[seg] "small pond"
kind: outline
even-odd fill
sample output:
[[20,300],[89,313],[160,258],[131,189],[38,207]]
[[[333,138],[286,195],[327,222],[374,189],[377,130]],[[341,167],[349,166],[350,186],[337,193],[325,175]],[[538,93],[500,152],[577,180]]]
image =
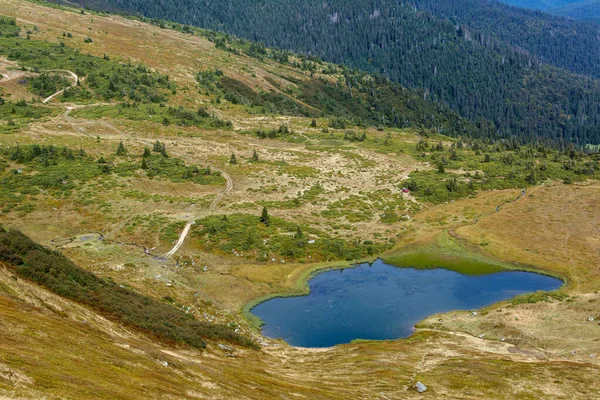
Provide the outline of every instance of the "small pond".
[[264,322],[262,329],[264,335],[273,338],[282,338],[291,345],[303,347],[326,347],[349,342],[355,339],[394,339],[411,336],[417,322],[432,314],[454,310],[477,309],[524,293],[555,290],[562,285],[563,281],[547,276],[528,272],[506,271],[483,275],[466,275],[446,269],[426,269],[398,268],[379,260],[371,264],[361,264],[356,267],[340,270],[332,270],[318,274],[309,281],[310,294],[306,296],[271,299],[256,306],[250,311]]

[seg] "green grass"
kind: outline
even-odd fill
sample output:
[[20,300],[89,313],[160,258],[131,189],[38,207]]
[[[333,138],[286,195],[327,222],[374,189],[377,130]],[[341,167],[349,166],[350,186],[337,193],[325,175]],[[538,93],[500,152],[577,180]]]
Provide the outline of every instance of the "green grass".
[[418,246],[396,250],[390,252],[383,255],[382,258],[386,263],[402,267],[409,267],[419,269],[443,268],[469,275],[483,275],[502,271],[508,269],[515,269],[514,265],[495,260],[491,258],[476,252],[468,250],[448,234],[444,233],[434,242],[424,246]]
[[312,263],[335,260],[353,260],[371,256],[389,248],[389,243],[376,243],[369,241],[362,242],[358,241],[351,242],[338,238],[332,237],[322,231],[282,219],[271,217],[269,226],[260,222],[259,216],[237,213],[229,215],[220,216],[216,215],[197,220],[191,234],[195,241],[204,251],[232,255],[261,262],[280,262],[280,260]]
[[440,146],[423,139],[416,146],[417,159],[432,164],[434,170],[418,170],[410,173],[409,178],[401,184],[408,187],[416,197],[423,201],[437,204],[474,195],[480,191],[513,188],[522,188],[536,185],[545,180],[561,180],[568,183],[600,178],[600,166],[597,158],[572,151],[559,151],[542,147],[537,148],[533,145],[514,148],[508,147],[501,142],[485,145],[478,141],[472,141],[461,148],[443,146],[437,149],[433,146]]
[[0,133],[11,133],[20,131],[30,122],[39,120],[49,116],[56,115],[58,111],[53,109],[42,107],[27,103],[23,100],[15,102],[5,101],[0,97]]
[[[36,198],[35,196],[42,193],[56,198],[67,198],[82,188],[81,184],[96,181],[106,190],[116,186],[115,177],[145,176],[151,179],[162,179],[180,183],[190,182],[202,185],[223,185],[225,181],[220,172],[214,171],[207,167],[188,166],[182,160],[153,153],[146,157],[131,155],[118,156],[112,155],[96,159],[90,156],[82,149],[77,150],[65,147],[31,145],[17,146],[0,150],[0,206],[4,212],[8,212],[22,203]],[[9,168],[11,163],[16,163],[20,167]],[[145,162],[146,170],[141,169],[143,160]]]
[[[167,100],[169,94],[177,88],[170,82],[168,76],[153,72],[141,64],[133,64],[129,61],[122,60],[116,61],[85,54],[67,46],[62,42],[56,44],[7,35],[0,35],[0,55],[5,56],[10,60],[17,61],[22,68],[27,68],[37,72],[56,70],[69,70],[74,72],[81,78],[86,76],[85,87],[99,99],[110,100],[122,100],[127,99],[133,102],[161,103]],[[56,88],[58,78],[49,78],[35,78],[32,86],[35,92],[41,95],[47,95],[52,87]],[[12,19],[0,18],[0,33],[15,29]],[[88,96],[76,90],[64,98],[70,100]]]
[[167,125],[174,125],[186,127],[190,126],[208,128],[232,129],[232,124],[228,121],[224,121],[217,117],[209,114],[203,107],[195,111],[185,109],[181,107],[168,107],[163,104],[158,105],[154,104],[142,104],[134,102],[122,102],[117,105],[105,105],[83,108],[72,113],[73,117],[93,119],[99,119],[105,117],[116,119],[127,119],[135,121],[144,121]]

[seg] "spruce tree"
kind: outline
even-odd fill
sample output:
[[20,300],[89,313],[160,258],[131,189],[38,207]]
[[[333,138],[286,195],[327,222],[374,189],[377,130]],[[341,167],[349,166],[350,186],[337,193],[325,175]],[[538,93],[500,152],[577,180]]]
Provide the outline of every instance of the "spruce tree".
[[127,150],[124,145],[122,141],[120,141],[116,153],[117,156],[122,156],[126,154],[127,152]]
[[253,150],[253,154],[251,158],[252,163],[253,162],[257,162],[259,161],[259,157],[257,152],[255,151],[257,150]]
[[266,207],[263,207],[262,212],[260,219],[260,222],[267,226],[271,225],[270,224],[270,217],[268,213],[268,211]]
[[166,148],[163,143],[160,153],[161,153],[161,154],[164,158],[168,158],[169,157],[166,151]]
[[237,160],[234,152],[233,154],[232,152],[231,157],[229,163],[233,165],[237,164]]

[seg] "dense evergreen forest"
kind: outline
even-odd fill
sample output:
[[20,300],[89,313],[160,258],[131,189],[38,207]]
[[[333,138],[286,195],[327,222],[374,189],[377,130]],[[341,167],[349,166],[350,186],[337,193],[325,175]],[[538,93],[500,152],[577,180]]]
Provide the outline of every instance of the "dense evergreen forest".
[[207,1],[157,0],[76,0],[84,5],[128,12],[136,12],[152,18],[161,18],[227,32],[272,46],[308,54],[356,68],[383,75],[410,88],[422,89],[424,98],[445,103],[475,123],[481,125],[491,121],[498,137],[518,136],[525,140],[549,138],[562,142],[573,142],[580,145],[600,143],[600,85],[593,77],[600,76],[600,44],[597,25],[564,20],[533,11],[519,10],[494,2],[469,0],[437,2],[422,0],[409,4],[386,0],[364,2],[335,0],[324,3],[314,1],[266,0],[259,2],[247,0],[227,0],[217,3]]
[[501,2],[517,7],[539,10],[555,15],[577,19],[585,21],[592,21],[600,23],[600,0],[503,0]]

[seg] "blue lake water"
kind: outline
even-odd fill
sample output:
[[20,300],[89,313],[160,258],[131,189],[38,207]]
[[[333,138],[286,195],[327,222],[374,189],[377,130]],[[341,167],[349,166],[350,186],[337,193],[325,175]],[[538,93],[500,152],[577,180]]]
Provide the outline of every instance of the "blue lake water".
[[529,272],[508,271],[479,276],[467,275],[444,269],[421,270],[395,267],[378,260],[371,265],[362,264],[354,268],[328,271],[317,275],[309,281],[310,292],[308,296],[271,299],[256,306],[250,311],[264,322],[262,332],[267,337],[283,339],[291,345],[303,347],[326,347],[349,342],[355,339],[395,339],[410,336],[417,322],[432,314],[454,310],[475,309],[522,294],[541,290],[548,291],[559,288],[563,282],[554,278]]

